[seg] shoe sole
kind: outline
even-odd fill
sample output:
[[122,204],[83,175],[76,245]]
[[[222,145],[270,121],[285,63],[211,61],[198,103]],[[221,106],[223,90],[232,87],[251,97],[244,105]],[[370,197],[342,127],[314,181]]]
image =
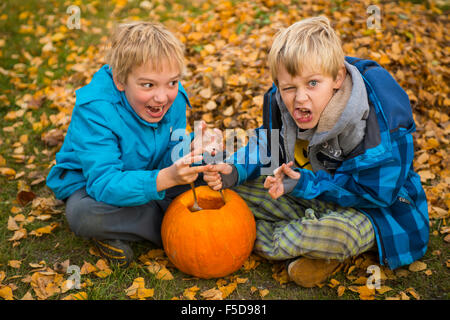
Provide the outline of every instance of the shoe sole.
[[123,250],[112,246],[99,240],[96,240],[97,247],[102,255],[103,256],[114,262],[118,263],[119,266],[124,266],[128,264],[128,262],[125,254]]

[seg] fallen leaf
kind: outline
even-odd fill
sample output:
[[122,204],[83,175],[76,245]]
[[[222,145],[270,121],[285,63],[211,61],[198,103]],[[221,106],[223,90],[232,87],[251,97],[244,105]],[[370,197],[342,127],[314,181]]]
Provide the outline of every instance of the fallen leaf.
[[387,292],[392,290],[392,288],[388,286],[383,285],[382,287],[381,285],[379,289],[376,289],[376,292],[380,294],[383,294]]
[[28,292],[19,300],[35,300],[32,295],[30,291],[26,291]]
[[38,237],[42,236],[44,234],[50,234],[55,228],[59,226],[59,223],[55,222],[49,225],[37,229],[32,231],[28,234],[33,235],[34,235]]
[[5,300],[13,300],[13,294],[12,289],[8,286],[0,286],[0,297],[4,299]]
[[88,298],[88,296],[86,292],[82,291],[80,292],[74,293],[67,296],[63,298],[61,299],[63,300],[87,300]]
[[427,265],[424,263],[420,261],[416,261],[411,264],[410,263],[409,268],[408,266],[409,271],[416,272],[424,270],[427,268]]
[[329,287],[334,288],[340,284],[340,282],[335,279],[331,279],[329,284],[328,285]]
[[21,263],[23,263],[19,260],[12,260],[8,261],[8,266],[9,266],[13,268],[17,269],[21,267]]
[[194,286],[189,288],[188,288],[184,290],[183,295],[185,297],[190,300],[196,300],[195,296],[198,291],[201,289],[196,286]]
[[405,291],[415,298],[416,300],[420,300],[420,296],[416,291],[414,288],[407,288]]
[[344,293],[346,289],[346,287],[344,286],[339,286],[337,290],[338,297],[341,297]]
[[267,289],[262,289],[258,291],[260,292],[259,293],[262,298],[269,294],[269,290]]
[[80,274],[82,275],[92,273],[97,271],[97,267],[94,266],[88,262],[84,261],[84,263],[80,270]]
[[209,300],[223,300],[223,295],[221,290],[214,288],[204,291],[201,293],[200,294],[204,299]]
[[154,289],[149,289],[145,288],[145,283],[144,278],[140,277],[139,277],[134,280],[132,285],[129,288],[125,289],[126,295],[133,299],[145,300],[145,298],[153,297],[154,293]]
[[16,231],[20,229],[20,228],[17,224],[15,219],[11,216],[9,216],[8,220],[7,229],[11,231]]

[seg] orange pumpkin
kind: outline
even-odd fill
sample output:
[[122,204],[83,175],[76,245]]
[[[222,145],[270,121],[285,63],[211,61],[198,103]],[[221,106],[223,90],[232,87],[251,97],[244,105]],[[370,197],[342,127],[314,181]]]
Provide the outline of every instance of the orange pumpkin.
[[211,189],[207,186],[201,186],[196,188],[198,203],[203,210],[193,212],[189,209],[193,206],[194,201],[192,189],[176,197],[167,210],[163,219],[161,232],[164,249],[170,261],[182,272],[204,279],[223,277],[239,269],[251,253],[256,236],[256,230],[254,217],[243,199],[235,192],[229,189],[223,190],[225,205],[222,199],[220,193]]

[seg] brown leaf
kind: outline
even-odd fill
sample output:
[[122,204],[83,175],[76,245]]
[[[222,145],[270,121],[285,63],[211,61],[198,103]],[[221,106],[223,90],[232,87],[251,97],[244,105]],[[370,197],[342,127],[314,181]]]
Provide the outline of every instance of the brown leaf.
[[204,291],[201,293],[200,294],[204,299],[209,300],[223,300],[223,295],[221,290],[214,288]]
[[416,272],[424,270],[427,268],[427,265],[424,263],[420,261],[416,261],[411,264],[410,263],[409,268],[408,266],[409,271]]
[[8,220],[7,229],[11,231],[15,231],[20,229],[20,228],[17,224],[15,219],[11,216],[9,216]]

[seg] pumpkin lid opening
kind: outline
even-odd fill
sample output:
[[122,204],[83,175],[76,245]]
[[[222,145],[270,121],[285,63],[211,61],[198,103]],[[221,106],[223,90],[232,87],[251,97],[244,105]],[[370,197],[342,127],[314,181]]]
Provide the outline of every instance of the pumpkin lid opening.
[[[217,210],[221,208],[225,205],[225,203],[221,197],[220,195],[216,197],[217,196],[206,195],[208,196],[204,196],[200,195],[198,195],[198,202],[199,206],[204,210],[200,210],[200,211],[207,210]],[[196,212],[192,210],[193,204],[193,202],[188,205],[189,210],[194,212]]]

